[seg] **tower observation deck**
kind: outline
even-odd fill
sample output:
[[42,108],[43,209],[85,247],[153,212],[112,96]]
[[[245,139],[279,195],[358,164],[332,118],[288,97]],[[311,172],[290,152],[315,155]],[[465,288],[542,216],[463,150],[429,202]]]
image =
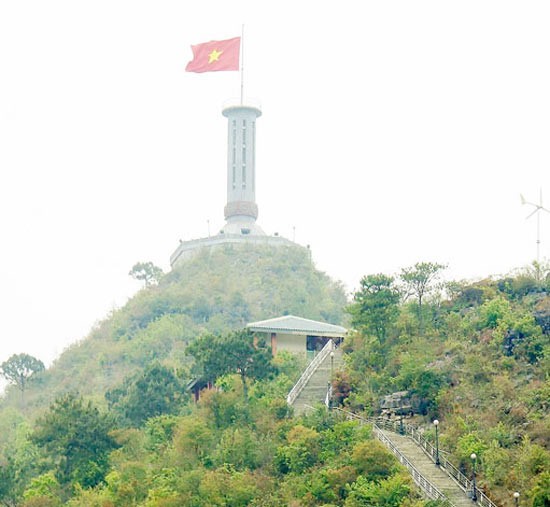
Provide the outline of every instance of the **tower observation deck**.
[[202,248],[211,248],[230,243],[260,244],[274,246],[286,245],[291,246],[298,246],[293,242],[278,235],[268,236],[256,223],[258,216],[258,208],[255,197],[256,183],[255,157],[256,143],[256,120],[263,114],[257,106],[239,104],[225,107],[221,112],[228,120],[227,161],[227,202],[224,209],[226,223],[219,233],[213,236],[181,242],[169,259],[172,267],[190,257]]

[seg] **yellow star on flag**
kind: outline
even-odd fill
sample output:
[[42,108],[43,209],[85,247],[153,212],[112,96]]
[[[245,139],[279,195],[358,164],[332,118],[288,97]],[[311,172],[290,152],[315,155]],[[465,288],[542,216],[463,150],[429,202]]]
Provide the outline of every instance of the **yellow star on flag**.
[[216,61],[219,61],[219,58],[223,51],[219,51],[215,49],[207,56],[209,56],[209,60],[208,62],[209,64]]

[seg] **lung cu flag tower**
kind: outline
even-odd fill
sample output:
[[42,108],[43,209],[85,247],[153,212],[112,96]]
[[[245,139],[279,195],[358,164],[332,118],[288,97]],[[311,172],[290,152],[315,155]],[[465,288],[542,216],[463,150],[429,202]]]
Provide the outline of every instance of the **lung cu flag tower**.
[[216,71],[239,71],[239,61],[241,37],[234,38],[220,41],[212,41],[191,46],[193,53],[193,59],[187,65],[185,70],[189,72],[194,72],[198,73]]
[[[241,103],[237,105],[226,107],[223,111],[223,115],[227,117],[229,130],[228,135],[227,200],[225,211],[226,224],[222,230],[223,235],[236,235],[265,236],[263,230],[255,223],[258,215],[258,209],[255,199],[255,131],[256,119],[261,115],[261,111],[258,107],[243,105],[243,84],[241,71]],[[239,70],[241,42],[242,36],[230,39],[191,45],[194,57],[186,66],[186,72],[201,72]]]
[[188,259],[204,248],[216,248],[228,244],[256,244],[264,246],[296,246],[296,244],[277,234],[271,236],[267,235],[256,222],[258,215],[255,190],[256,186],[255,156],[256,148],[256,122],[262,113],[258,105],[244,104],[243,67],[241,60],[244,37],[244,25],[243,35],[235,38],[192,45],[193,58],[186,66],[185,71],[199,73],[217,71],[241,71],[241,91],[240,102],[234,101],[231,105],[227,104],[221,113],[228,119],[227,170],[227,201],[224,211],[226,223],[218,234],[211,236],[209,231],[208,237],[186,241],[181,240],[179,245],[170,258],[171,267]]
[[258,216],[258,207],[255,200],[255,157],[256,119],[262,115],[261,111],[258,107],[243,105],[227,106],[221,113],[228,118],[227,184],[227,203],[224,210],[226,223],[223,229],[224,234],[265,236],[265,232],[255,223]]

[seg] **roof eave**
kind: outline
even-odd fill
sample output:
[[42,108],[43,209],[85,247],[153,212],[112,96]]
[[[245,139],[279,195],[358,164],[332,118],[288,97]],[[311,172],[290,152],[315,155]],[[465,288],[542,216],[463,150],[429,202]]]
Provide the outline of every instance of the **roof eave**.
[[313,330],[297,330],[293,329],[271,328],[255,327],[251,326],[247,326],[250,330],[254,332],[273,333],[278,333],[296,335],[306,335],[323,337],[336,338],[340,338],[345,336],[347,332],[325,332]]

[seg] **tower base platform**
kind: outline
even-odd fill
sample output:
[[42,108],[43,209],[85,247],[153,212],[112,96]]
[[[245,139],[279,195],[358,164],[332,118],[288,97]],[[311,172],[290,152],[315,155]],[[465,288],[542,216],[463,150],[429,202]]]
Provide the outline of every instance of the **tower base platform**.
[[179,263],[184,262],[192,257],[203,249],[218,248],[230,244],[245,244],[262,245],[274,247],[283,246],[301,246],[281,236],[276,235],[274,236],[247,234],[220,233],[214,236],[181,242],[170,258],[171,267],[173,268]]

